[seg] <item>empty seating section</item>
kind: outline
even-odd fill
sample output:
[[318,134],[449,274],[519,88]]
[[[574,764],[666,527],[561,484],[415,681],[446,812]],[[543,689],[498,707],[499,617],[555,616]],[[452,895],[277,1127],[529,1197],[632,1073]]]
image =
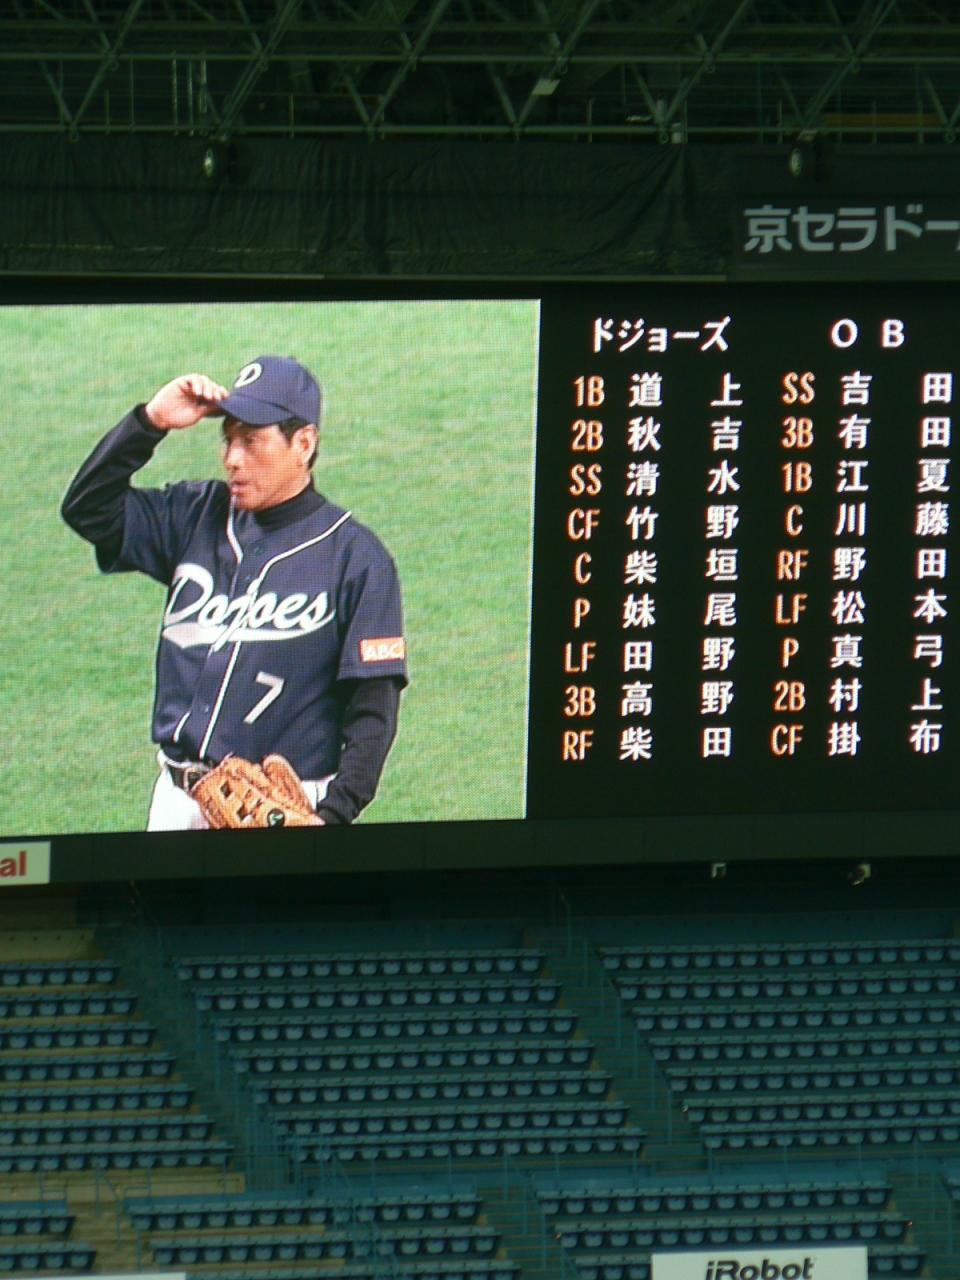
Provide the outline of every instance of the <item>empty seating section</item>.
[[133,1051],[128,1053],[113,1052],[109,1054],[74,1056],[63,1054],[48,1055],[36,1054],[28,1057],[0,1056],[0,1084],[42,1083],[71,1081],[165,1079],[172,1075],[174,1068],[174,1056],[167,1052]]
[[99,994],[85,991],[79,994],[66,994],[48,991],[33,995],[19,993],[14,996],[0,995],[0,1019],[15,1018],[103,1017],[116,1015],[128,1017],[134,1013],[137,998],[131,993],[122,991]]
[[544,1069],[506,1077],[493,1077],[481,1071],[460,1071],[438,1072],[429,1078],[400,1070],[391,1070],[389,1075],[359,1074],[346,1081],[335,1076],[325,1077],[308,1073],[285,1076],[281,1082],[257,1083],[251,1087],[256,1101],[282,1107],[301,1105],[359,1103],[384,1101],[399,1102],[573,1097],[578,1098],[605,1098],[610,1088],[610,1076],[596,1071],[587,1076],[575,1071],[548,1071]]
[[960,962],[960,940],[909,940],[870,942],[815,942],[695,945],[683,946],[601,946],[599,950],[604,967],[611,972],[669,973],[711,970],[762,972],[772,970],[818,969],[832,971],[880,968],[892,966],[918,967],[955,966]]
[[402,1258],[388,1252],[365,1263],[342,1263],[328,1260],[302,1261],[294,1267],[285,1267],[272,1264],[267,1267],[245,1265],[219,1266],[189,1273],[223,1280],[336,1280],[382,1280],[386,1274],[393,1280],[522,1280],[520,1270],[510,1261],[477,1259],[420,1261]]
[[413,1042],[378,1040],[375,1045],[301,1048],[287,1045],[249,1048],[241,1046],[232,1047],[231,1056],[237,1070],[263,1076],[276,1075],[384,1071],[454,1071],[496,1068],[587,1068],[594,1058],[594,1046],[583,1040],[549,1040],[484,1037],[475,1039],[457,1037],[447,1042],[426,1046]]
[[191,1085],[176,1078],[174,1058],[156,1044],[156,1029],[138,1016],[136,995],[120,985],[117,964],[96,960],[0,963],[0,1175],[40,1175],[105,1170],[224,1166],[232,1148],[213,1134],[211,1120],[196,1108]]
[[251,1102],[269,1115],[273,1130],[298,1167],[345,1161],[555,1156],[595,1154],[620,1155],[639,1152],[643,1135],[630,1125],[627,1107],[610,1097],[610,1078],[593,1068],[593,1047],[577,1036],[577,1014],[562,1005],[558,981],[544,975],[541,953],[517,949],[444,951],[189,957],[174,962],[209,1035],[247,1086]]
[[211,983],[196,991],[197,1008],[224,1011],[247,1010],[251,1011],[410,1008],[421,1006],[522,1005],[552,1005],[558,996],[558,984],[542,981],[492,979],[479,977],[475,979],[424,979],[416,981],[337,981],[335,985],[319,986],[315,980],[291,983],[245,985],[238,993],[235,984]]
[[600,958],[623,1000],[630,1003],[637,1032],[708,1151],[759,1154],[785,1149],[885,1148],[892,1154],[917,1145],[942,1147],[960,1141],[960,1106],[956,1092],[960,1063],[960,944],[945,940],[843,944],[799,943],[699,946],[600,946]]
[[932,999],[918,999],[912,1002],[899,1001],[879,1002],[860,997],[851,997],[845,1001],[793,1002],[778,997],[776,1005],[717,999],[712,1005],[689,1000],[671,1008],[658,1007],[655,1011],[636,1010],[635,1019],[638,1029],[651,1033],[702,1031],[740,1031],[826,1029],[856,1030],[861,1028],[956,1027],[960,1022],[960,1005]]
[[543,955],[524,949],[472,949],[459,951],[381,951],[331,954],[302,954],[254,956],[181,957],[177,963],[179,977],[197,981],[242,981],[308,979],[390,978],[503,975],[539,975],[543,964]]
[[33,1025],[27,1022],[19,1025],[11,1018],[0,1030],[0,1052],[15,1051],[148,1047],[154,1042],[155,1029],[143,1023],[83,1022],[64,1021],[53,1024],[46,1022]]
[[69,1238],[75,1219],[64,1200],[46,1200],[42,1201],[0,1204],[0,1272],[89,1271],[96,1255],[93,1247]]
[[50,1082],[43,1090],[27,1088],[0,1088],[0,1116],[22,1114],[78,1112],[184,1109],[190,1106],[194,1090],[187,1084],[130,1084],[109,1088],[96,1088],[80,1086],[62,1087]]
[[65,1236],[72,1228],[74,1220],[65,1201],[49,1201],[24,1202],[0,1205],[0,1236],[9,1237],[46,1235],[55,1236]]
[[546,1010],[534,1012],[500,1009],[484,1010],[471,1008],[466,1010],[427,1010],[419,1012],[390,1012],[379,1015],[367,1010],[353,1015],[266,1014],[246,1016],[218,1015],[215,1021],[217,1038],[223,1042],[242,1043],[273,1043],[375,1040],[379,1039],[418,1040],[444,1039],[453,1036],[568,1037],[576,1030],[576,1017],[565,1011]]
[[481,1204],[475,1192],[437,1191],[336,1197],[256,1194],[127,1199],[123,1207],[157,1267],[216,1267],[215,1276],[253,1276],[257,1265],[271,1267],[264,1275],[282,1275],[282,1264],[303,1263],[306,1269],[288,1274],[311,1274],[311,1263],[323,1275],[333,1266],[338,1277],[363,1277],[384,1274],[403,1276],[461,1278],[465,1280],[512,1280],[517,1269],[504,1256],[498,1233],[483,1221]]
[[69,1243],[15,1242],[0,1238],[0,1271],[13,1272],[38,1272],[65,1271],[73,1273],[91,1271],[95,1257],[95,1250],[90,1246],[79,1243]]
[[380,1257],[399,1257],[476,1255],[482,1257],[495,1253],[497,1246],[496,1232],[484,1227],[459,1227],[454,1229],[438,1228],[383,1228],[367,1237],[349,1230],[328,1229],[322,1233],[287,1231],[275,1234],[265,1231],[247,1235],[240,1232],[224,1235],[210,1234],[200,1239],[188,1241],[163,1241],[156,1237],[151,1238],[151,1249],[155,1262],[161,1266],[185,1266],[229,1262],[237,1263],[310,1260],[339,1261],[362,1257],[371,1252]]
[[171,1141],[151,1140],[147,1142],[95,1141],[74,1143],[68,1142],[47,1148],[0,1148],[0,1174],[23,1173],[70,1173],[93,1170],[155,1170],[227,1165],[232,1155],[231,1144],[216,1139],[202,1140],[177,1139]]
[[171,1121],[163,1118],[135,1119],[111,1115],[85,1120],[42,1119],[36,1120],[18,1117],[8,1120],[0,1120],[0,1147],[46,1148],[69,1144],[98,1143],[135,1143],[168,1142],[181,1139],[204,1140],[210,1137],[212,1124],[208,1117],[200,1114],[192,1114]]
[[890,1089],[918,1088],[923,1090],[954,1088],[960,1083],[960,1058],[954,1064],[938,1059],[897,1059],[892,1063],[881,1061],[867,1066],[852,1062],[839,1065],[820,1063],[813,1067],[758,1061],[739,1067],[699,1063],[692,1067],[668,1067],[670,1088],[681,1094],[702,1092],[714,1094],[745,1093],[751,1095],[779,1094],[793,1090],[805,1093],[836,1090],[879,1091]]
[[103,959],[87,960],[58,960],[11,962],[0,962],[0,989],[15,988],[69,987],[80,988],[87,986],[112,986],[118,980],[118,966],[109,960]]
[[154,1198],[130,1197],[124,1201],[125,1211],[136,1228],[142,1232],[198,1230],[222,1230],[279,1227],[340,1227],[371,1223],[399,1225],[455,1223],[461,1225],[476,1225],[480,1205],[476,1194],[445,1190],[438,1193],[400,1194],[334,1199],[316,1195],[307,1196],[256,1194]]
[[546,1215],[565,1217],[608,1217],[612,1214],[644,1216],[664,1214],[775,1214],[854,1210],[871,1213],[888,1208],[891,1192],[889,1185],[879,1177],[860,1180],[834,1178],[815,1181],[702,1179],[688,1183],[675,1179],[668,1183],[653,1183],[576,1187],[559,1190],[541,1189],[537,1196]]
[[678,1178],[663,1182],[573,1185],[538,1191],[541,1206],[562,1247],[570,1252],[582,1277],[649,1276],[650,1252],[690,1249],[736,1249],[852,1244],[867,1246],[871,1275],[912,1276],[921,1272],[924,1254],[907,1240],[909,1221],[888,1208],[890,1189],[881,1179],[756,1180],[724,1181],[701,1178],[686,1184]]

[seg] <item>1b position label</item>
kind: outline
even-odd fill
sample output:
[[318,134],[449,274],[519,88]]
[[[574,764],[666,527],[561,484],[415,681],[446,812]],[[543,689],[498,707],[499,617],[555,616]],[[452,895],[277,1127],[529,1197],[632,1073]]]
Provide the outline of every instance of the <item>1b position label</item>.
[[870,290],[641,286],[544,302],[541,317],[528,790],[529,817],[931,808],[949,808],[958,766],[953,503],[953,412],[960,388],[953,302],[937,289]]

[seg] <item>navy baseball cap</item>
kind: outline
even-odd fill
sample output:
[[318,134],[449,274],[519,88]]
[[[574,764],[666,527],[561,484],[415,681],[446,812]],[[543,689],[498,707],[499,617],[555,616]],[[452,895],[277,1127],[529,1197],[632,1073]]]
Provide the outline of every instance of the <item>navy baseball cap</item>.
[[321,390],[310,372],[292,358],[264,354],[246,364],[238,373],[228,397],[219,403],[219,411],[250,426],[268,426],[294,417],[319,426],[321,409]]

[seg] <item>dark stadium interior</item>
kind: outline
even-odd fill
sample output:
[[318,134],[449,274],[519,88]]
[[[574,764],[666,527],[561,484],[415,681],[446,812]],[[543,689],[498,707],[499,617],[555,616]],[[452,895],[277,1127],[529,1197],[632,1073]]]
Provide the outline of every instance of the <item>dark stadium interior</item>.
[[[0,1276],[174,1275],[203,1280],[805,1280],[818,1276],[854,1280],[960,1280],[960,808],[950,776],[933,799],[907,777],[894,797],[854,786],[848,808],[807,791],[781,806],[743,775],[736,812],[703,812],[694,775],[677,774],[667,811],[523,819],[358,824],[324,831],[138,833],[10,829],[14,756],[26,757],[38,788],[63,786],[50,722],[7,719],[0,773]],[[930,291],[948,308],[960,276],[960,8],[948,0],[11,0],[0,7],[0,260],[4,308],[177,304],[522,298],[581,308],[605,290],[636,290],[638,316],[675,303],[686,286],[779,293],[840,289],[855,308]],[[71,622],[18,597],[5,610],[4,638],[31,655],[39,630],[69,645]],[[58,361],[44,350],[24,379],[32,341],[24,325],[15,390],[56,424]],[[421,764],[427,774],[455,755],[461,789],[477,790],[469,725]],[[90,796],[113,788],[126,763],[76,742]],[[30,457],[39,471],[61,447],[37,433]],[[15,883],[38,850],[47,858],[36,883]],[[31,656],[25,669],[39,690],[55,676]],[[12,659],[0,707],[24,682]],[[26,424],[4,412],[5,441]],[[926,671],[924,709],[941,693]],[[16,533],[33,527],[25,500]]]

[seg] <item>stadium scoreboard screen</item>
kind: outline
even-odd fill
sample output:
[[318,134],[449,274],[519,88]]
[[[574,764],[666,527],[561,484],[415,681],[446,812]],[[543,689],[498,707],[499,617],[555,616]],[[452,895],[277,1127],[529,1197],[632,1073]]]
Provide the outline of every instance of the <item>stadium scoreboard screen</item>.
[[893,294],[868,302],[830,290],[764,292],[718,289],[671,293],[645,290],[547,305],[542,310],[534,586],[529,813],[542,816],[828,809],[942,807],[957,773],[957,657],[953,640],[952,417],[960,385],[952,308]]
[[[643,831],[659,819],[699,819],[707,832],[738,816],[950,815],[960,758],[953,433],[960,392],[956,302],[948,289],[932,286],[663,285],[500,290],[488,296],[317,296],[281,284],[198,302],[195,285],[145,301],[145,285],[59,303],[30,301],[0,309],[0,346],[10,378],[5,439],[10,500],[3,515],[9,612],[1,719],[7,745],[0,816],[0,871],[53,841],[52,878],[69,879],[72,848],[103,849],[121,833],[141,874],[154,874],[158,835],[143,832],[159,765],[151,731],[157,644],[169,598],[143,574],[101,576],[90,548],[64,525],[59,506],[76,470],[110,427],[172,376],[192,368],[225,383],[264,350],[291,354],[316,373],[324,393],[316,487],[376,533],[398,565],[411,681],[401,703],[399,730],[373,801],[348,831],[264,833],[272,848],[307,849],[311,867],[379,865],[384,823],[417,828],[408,865],[429,864],[451,824],[502,823],[496,849],[482,836],[474,861],[549,861],[547,842],[566,831],[568,860],[589,860],[605,820]],[[172,432],[132,483],[152,487],[223,475],[218,428]],[[234,832],[185,833],[177,852],[210,875],[237,865]],[[39,350],[58,381],[43,466],[24,423],[37,413],[31,374]],[[283,699],[261,671],[256,716],[282,716]],[[36,725],[42,725],[44,767],[37,767]],[[252,626],[237,644],[268,639]]]

